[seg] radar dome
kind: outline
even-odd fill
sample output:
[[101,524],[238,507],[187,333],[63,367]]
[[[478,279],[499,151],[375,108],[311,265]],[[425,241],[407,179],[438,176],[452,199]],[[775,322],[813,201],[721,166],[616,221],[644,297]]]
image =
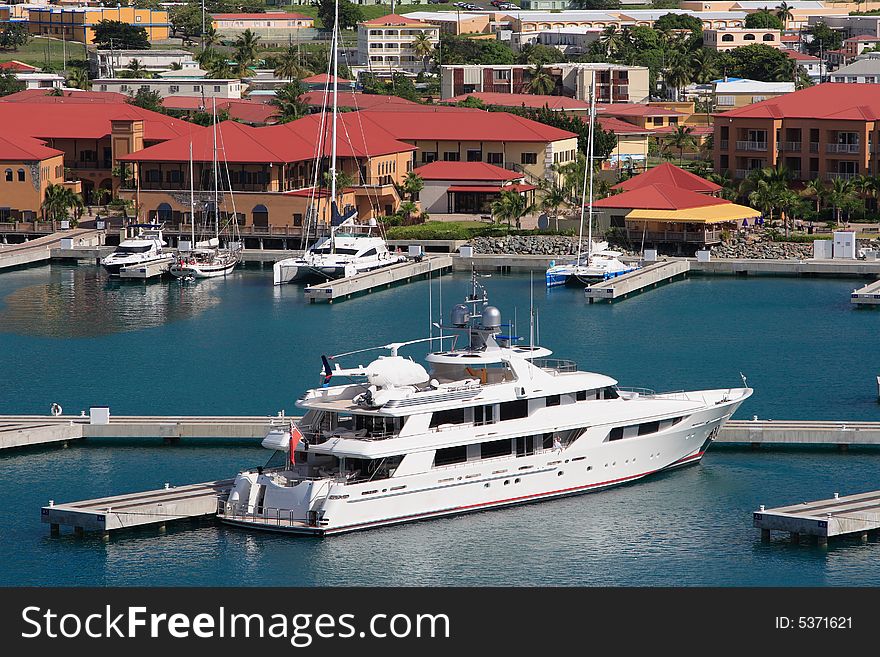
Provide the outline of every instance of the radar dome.
[[460,327],[466,327],[470,319],[469,309],[467,305],[463,304],[458,304],[453,307],[451,314],[451,321],[453,326]]
[[491,306],[487,306],[483,308],[482,315],[482,324],[483,328],[492,330],[499,329],[501,325],[501,312],[497,307]]

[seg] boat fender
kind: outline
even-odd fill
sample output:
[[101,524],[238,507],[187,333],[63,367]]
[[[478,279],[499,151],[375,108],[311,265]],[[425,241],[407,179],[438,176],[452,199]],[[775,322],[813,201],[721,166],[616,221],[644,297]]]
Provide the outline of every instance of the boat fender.
[[61,415],[62,413],[62,408],[57,402],[53,402],[51,406],[51,414],[56,417]]

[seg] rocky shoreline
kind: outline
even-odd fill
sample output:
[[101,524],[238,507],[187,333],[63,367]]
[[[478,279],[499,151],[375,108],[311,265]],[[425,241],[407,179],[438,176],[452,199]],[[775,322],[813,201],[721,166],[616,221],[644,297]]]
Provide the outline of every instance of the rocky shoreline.
[[[578,241],[577,237],[546,235],[528,235],[522,236],[510,235],[501,237],[479,237],[472,239],[469,243],[477,254],[506,254],[529,255],[562,256],[577,255]],[[634,252],[613,246],[611,247],[627,255],[636,255]]]
[[723,258],[752,259],[804,259],[811,258],[813,254],[813,243],[804,243],[761,241],[756,241],[740,238],[731,240],[720,245],[713,246],[710,250],[712,257]]

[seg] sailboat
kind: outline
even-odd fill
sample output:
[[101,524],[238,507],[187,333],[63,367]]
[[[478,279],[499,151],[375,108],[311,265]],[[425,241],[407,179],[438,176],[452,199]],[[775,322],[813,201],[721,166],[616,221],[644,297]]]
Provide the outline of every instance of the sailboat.
[[[273,281],[275,285],[311,280],[325,280],[350,276],[392,265],[405,260],[405,256],[391,253],[381,233],[381,228],[374,218],[365,224],[358,221],[356,208],[347,208],[343,213],[337,205],[337,133],[338,51],[338,19],[334,23],[331,42],[332,74],[332,89],[331,160],[328,175],[330,180],[331,226],[329,235],[319,239],[299,257],[288,258],[275,262],[273,266]],[[303,234],[308,237],[308,226]],[[335,10],[338,17],[338,2]]]
[[[623,254],[609,249],[606,241],[594,242],[592,236],[593,212],[594,133],[596,119],[595,102],[595,78],[591,90],[590,117],[588,155],[582,192],[580,225],[577,257],[573,262],[558,264],[552,263],[546,271],[546,287],[562,286],[572,282],[585,284],[616,277],[637,270],[639,265],[622,263],[618,258]],[[582,254],[583,230],[586,207],[588,218],[588,233],[586,254]]]
[[[206,240],[196,242],[195,225],[195,197],[194,186],[192,144],[190,144],[190,202],[192,233],[189,248],[180,250],[176,260],[171,266],[169,271],[174,277],[186,279],[213,278],[229,274],[242,259],[242,240],[227,243],[225,247],[221,245],[219,217],[219,164],[217,154],[216,100],[214,102],[213,147],[213,162],[214,198],[213,202],[215,235]],[[234,219],[229,223],[237,231],[238,225]],[[211,204],[205,203],[205,215],[206,217]],[[232,195],[230,180],[229,189],[230,199]],[[235,212],[233,199],[233,217]]]

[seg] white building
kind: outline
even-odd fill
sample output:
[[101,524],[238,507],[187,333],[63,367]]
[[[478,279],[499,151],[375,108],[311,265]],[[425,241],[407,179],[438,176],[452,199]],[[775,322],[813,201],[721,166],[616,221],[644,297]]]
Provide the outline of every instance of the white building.
[[358,28],[358,60],[368,71],[387,72],[400,71],[413,74],[417,74],[426,68],[425,58],[413,51],[413,44],[420,34],[426,34],[433,48],[438,47],[440,35],[439,26],[402,16],[392,14],[359,23]]
[[214,79],[192,78],[149,79],[100,78],[93,80],[92,87],[95,91],[135,94],[141,89],[158,92],[162,98],[170,96],[184,96],[208,98],[241,98],[241,92],[244,86],[240,79]]
[[585,53],[593,42],[599,39],[603,31],[603,29],[582,27],[558,27],[554,29],[535,32],[516,32],[511,35],[511,47],[520,52],[524,46],[537,44],[556,48],[566,55],[576,55]]
[[170,70],[177,64],[184,70],[197,69],[199,65],[194,61],[192,52],[184,50],[170,50],[151,49],[147,50],[89,50],[89,63],[91,71],[99,78],[113,78],[119,71],[129,69],[133,61],[137,60],[140,66],[146,71],[155,73]]
[[853,62],[836,70],[829,75],[829,82],[846,83],[880,83],[880,52],[873,53],[865,53]]
[[54,73],[30,72],[14,73],[16,79],[26,83],[26,89],[59,89],[63,88],[65,84],[65,80],[64,76]]
[[791,50],[786,50],[785,52],[789,57],[797,62],[798,66],[802,68],[814,83],[818,83],[823,75],[826,71],[821,59],[815,56]]

